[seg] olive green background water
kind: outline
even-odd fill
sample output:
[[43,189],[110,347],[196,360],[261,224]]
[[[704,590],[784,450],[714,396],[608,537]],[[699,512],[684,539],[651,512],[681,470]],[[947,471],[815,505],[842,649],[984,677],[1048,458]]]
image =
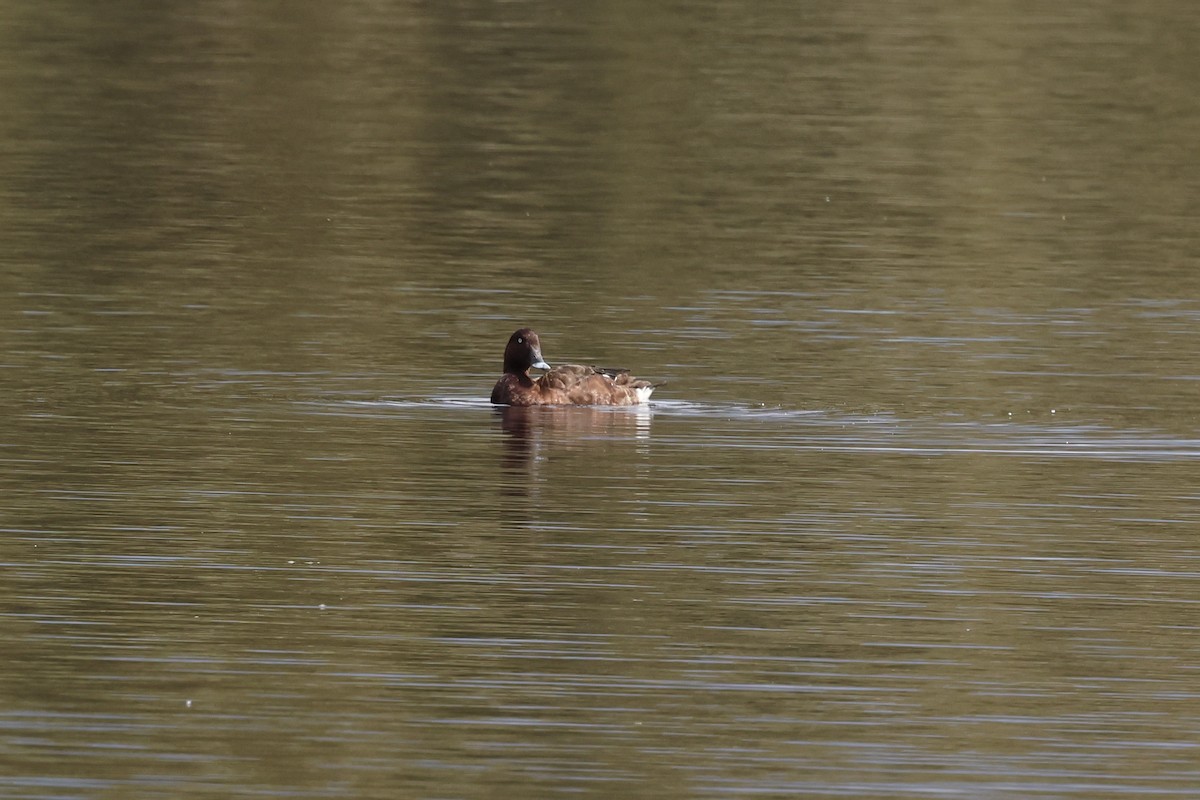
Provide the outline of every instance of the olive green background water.
[[[0,15],[0,528],[0,794],[7,798],[263,797],[320,798],[702,797],[1025,798],[1195,797],[1200,788],[1200,446],[1195,409],[1200,367],[1199,15],[1190,3],[879,3],[384,3],[7,4]],[[524,324],[540,331],[548,361],[623,365],[664,384],[649,409],[493,410],[486,402],[509,333]]]

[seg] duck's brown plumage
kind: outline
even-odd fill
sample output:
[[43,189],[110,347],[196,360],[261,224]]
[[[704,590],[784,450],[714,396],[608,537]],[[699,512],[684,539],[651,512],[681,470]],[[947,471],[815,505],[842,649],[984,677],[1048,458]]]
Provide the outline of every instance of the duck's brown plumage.
[[[541,405],[635,405],[647,401],[655,386],[650,382],[632,377],[627,370],[578,365],[563,365],[552,368],[542,359],[539,336],[528,327],[513,333],[505,349],[504,372],[492,391],[491,403],[518,406]],[[546,369],[546,373],[534,380],[528,374],[531,367]]]

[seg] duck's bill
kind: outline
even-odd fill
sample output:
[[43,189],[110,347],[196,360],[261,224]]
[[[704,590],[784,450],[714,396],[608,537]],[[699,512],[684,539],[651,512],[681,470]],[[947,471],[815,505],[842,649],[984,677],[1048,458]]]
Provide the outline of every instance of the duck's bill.
[[545,361],[539,358],[530,366],[543,370],[550,370],[551,368]]

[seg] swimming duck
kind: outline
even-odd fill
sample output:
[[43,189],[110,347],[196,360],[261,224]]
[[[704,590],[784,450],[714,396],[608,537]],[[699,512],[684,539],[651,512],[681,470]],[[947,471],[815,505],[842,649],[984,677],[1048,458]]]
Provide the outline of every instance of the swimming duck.
[[[491,403],[514,406],[551,405],[635,405],[647,402],[655,387],[651,382],[632,377],[627,370],[577,365],[562,365],[552,368],[542,358],[539,336],[530,328],[522,328],[513,333],[506,346],[504,356],[504,372],[491,393]],[[548,371],[535,380],[528,375],[531,367]]]

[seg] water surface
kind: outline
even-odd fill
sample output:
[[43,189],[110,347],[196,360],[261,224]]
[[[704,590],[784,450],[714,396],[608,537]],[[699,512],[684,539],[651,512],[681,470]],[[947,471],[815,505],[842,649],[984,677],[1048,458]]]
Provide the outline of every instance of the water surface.
[[[1194,797],[1200,782],[1200,651],[1195,327],[1200,311],[1192,205],[1197,25],[1189,6],[1164,1],[1136,9],[853,4],[636,6],[346,4],[319,8],[95,9],[79,3],[15,10],[0,36],[5,181],[0,182],[0,387],[4,662],[0,670],[0,794],[14,798],[171,797]],[[621,364],[664,384],[648,408],[495,410],[486,402],[509,333],[526,323],[539,329],[548,361]]]

